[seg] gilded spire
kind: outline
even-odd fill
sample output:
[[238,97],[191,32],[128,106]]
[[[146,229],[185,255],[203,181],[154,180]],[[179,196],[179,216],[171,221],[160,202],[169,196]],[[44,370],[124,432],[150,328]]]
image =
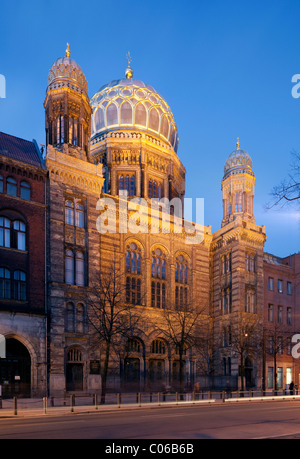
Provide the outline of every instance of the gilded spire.
[[238,150],[240,147],[240,143],[239,138],[238,136],[236,146]]
[[66,56],[68,58],[70,58],[70,54],[71,55],[69,43],[67,43]]
[[126,56],[126,57],[128,61],[128,66],[125,72],[125,75],[127,79],[132,79],[133,75],[133,70],[132,70],[130,65],[132,61],[132,58],[129,51]]

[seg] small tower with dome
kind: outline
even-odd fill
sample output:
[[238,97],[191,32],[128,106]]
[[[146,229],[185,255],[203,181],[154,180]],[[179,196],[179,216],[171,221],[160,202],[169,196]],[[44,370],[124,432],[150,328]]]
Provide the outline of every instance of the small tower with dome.
[[87,159],[88,155],[91,130],[91,125],[90,121],[92,112],[89,101],[88,94],[88,86],[86,78],[81,68],[71,56],[70,47],[68,43],[65,57],[59,58],[54,62],[49,71],[47,92],[44,104],[45,109],[46,139],[47,146],[50,145],[62,151],[71,156],[81,159]]
[[253,203],[254,199],[255,177],[252,167],[252,161],[250,155],[244,150],[240,148],[240,142],[238,137],[237,141],[236,148],[229,156],[225,164],[224,171],[224,176],[222,181],[223,203],[223,214],[222,227],[234,220],[239,216],[243,220],[249,221],[255,223]]

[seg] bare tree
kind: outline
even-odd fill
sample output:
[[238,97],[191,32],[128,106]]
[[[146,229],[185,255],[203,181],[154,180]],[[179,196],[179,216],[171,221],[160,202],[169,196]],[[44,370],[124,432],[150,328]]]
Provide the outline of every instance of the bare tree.
[[138,308],[133,305],[126,303],[126,284],[124,279],[124,275],[121,270],[115,256],[110,266],[105,269],[101,274],[98,284],[90,288],[86,301],[88,312],[88,319],[94,331],[93,336],[93,340],[100,348],[104,350],[104,361],[101,367],[102,386],[101,389],[101,403],[104,404],[105,400],[109,367],[114,354],[117,355],[120,348],[125,343],[128,338],[133,336],[137,332],[138,324],[141,318]]
[[231,329],[231,348],[233,352],[239,357],[239,361],[241,381],[241,391],[245,390],[244,382],[245,372],[245,362],[246,358],[250,355],[256,355],[260,352],[261,346],[261,337],[260,330],[261,328],[259,319],[255,318],[251,315],[247,316],[240,316],[238,322]]
[[300,154],[294,150],[291,154],[292,158],[292,162],[290,166],[290,171],[287,178],[283,179],[279,185],[274,186],[271,192],[272,199],[270,203],[267,204],[266,208],[269,209],[279,206],[281,208],[289,204],[295,204],[300,202]]
[[167,342],[171,344],[176,353],[179,357],[179,383],[181,398],[184,390],[184,378],[185,356],[194,346],[199,345],[199,331],[204,323],[204,313],[205,308],[199,309],[194,308],[187,304],[183,304],[177,309],[163,309],[160,332]]

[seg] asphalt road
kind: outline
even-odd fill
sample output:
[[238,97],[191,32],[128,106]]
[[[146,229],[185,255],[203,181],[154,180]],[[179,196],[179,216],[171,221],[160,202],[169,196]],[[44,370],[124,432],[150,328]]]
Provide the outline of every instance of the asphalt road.
[[44,416],[12,418],[0,418],[0,439],[146,439],[168,439],[172,440],[205,439],[246,439],[269,438],[300,438],[300,402],[251,402],[232,405],[193,406],[187,407],[159,407],[150,409],[142,408],[131,410],[122,409],[116,412],[99,412],[87,414],[72,414],[57,416]]

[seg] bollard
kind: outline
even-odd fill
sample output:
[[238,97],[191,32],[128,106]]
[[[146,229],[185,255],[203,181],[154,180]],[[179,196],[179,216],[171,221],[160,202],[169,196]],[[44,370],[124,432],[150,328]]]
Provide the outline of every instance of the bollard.
[[95,408],[97,411],[98,407],[98,398],[97,394],[94,394],[94,402]]
[[14,415],[17,415],[17,397],[13,397],[13,403]]
[[121,395],[119,392],[117,395],[117,400],[118,408],[120,408],[121,404]]
[[158,406],[160,406],[160,392],[158,392]]
[[178,396],[178,392],[176,392],[176,403],[178,406],[178,400],[179,400]]
[[73,393],[70,397],[70,402],[71,412],[74,412],[75,400],[75,396]]
[[140,408],[141,406],[141,393],[138,393],[138,400],[137,401]]

